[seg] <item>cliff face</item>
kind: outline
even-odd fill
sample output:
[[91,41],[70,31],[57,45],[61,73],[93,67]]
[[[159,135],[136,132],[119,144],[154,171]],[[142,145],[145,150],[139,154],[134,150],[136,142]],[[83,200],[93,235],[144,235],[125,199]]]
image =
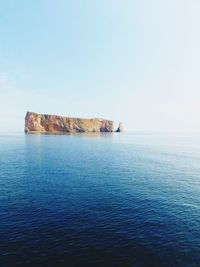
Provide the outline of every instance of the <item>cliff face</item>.
[[65,133],[89,132],[114,132],[114,122],[110,120],[100,119],[88,119],[72,118],[60,116],[40,114],[32,112],[27,112],[25,119],[25,132],[30,133]]

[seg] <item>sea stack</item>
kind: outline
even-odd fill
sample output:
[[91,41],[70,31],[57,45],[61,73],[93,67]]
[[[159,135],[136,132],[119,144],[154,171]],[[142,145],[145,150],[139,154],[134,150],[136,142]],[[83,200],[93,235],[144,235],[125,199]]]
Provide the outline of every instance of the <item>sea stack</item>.
[[27,112],[25,119],[25,132],[28,133],[50,133],[54,134],[59,133],[66,133],[97,132],[114,132],[114,122],[111,120],[109,120],[98,118],[87,119],[77,118],[66,117],[54,115],[40,114],[33,112]]
[[114,132],[124,132],[124,124],[121,122],[120,122],[118,127],[116,131]]

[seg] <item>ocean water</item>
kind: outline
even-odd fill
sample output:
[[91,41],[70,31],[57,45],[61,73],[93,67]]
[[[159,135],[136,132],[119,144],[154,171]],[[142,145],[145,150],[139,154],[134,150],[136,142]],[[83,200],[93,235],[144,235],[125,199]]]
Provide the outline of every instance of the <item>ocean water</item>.
[[69,135],[27,135],[21,134],[0,135],[0,267],[27,266],[70,266],[133,267],[193,267],[200,266],[200,136],[194,135],[119,134],[115,134]]

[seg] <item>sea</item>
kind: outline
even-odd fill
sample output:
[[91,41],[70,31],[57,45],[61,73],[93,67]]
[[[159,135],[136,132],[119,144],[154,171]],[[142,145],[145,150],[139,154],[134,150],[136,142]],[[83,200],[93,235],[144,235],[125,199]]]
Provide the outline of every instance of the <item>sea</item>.
[[0,267],[28,267],[33,266],[52,267],[56,266],[85,267],[200,267],[200,134],[114,133],[61,135],[21,134],[0,134]]

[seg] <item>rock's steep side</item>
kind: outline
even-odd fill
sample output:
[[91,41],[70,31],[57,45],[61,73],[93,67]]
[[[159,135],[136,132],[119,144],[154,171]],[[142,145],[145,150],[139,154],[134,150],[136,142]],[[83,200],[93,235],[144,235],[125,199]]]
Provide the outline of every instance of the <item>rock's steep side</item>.
[[27,112],[25,119],[25,132],[30,133],[66,133],[89,132],[114,132],[114,122],[110,120],[100,119],[88,119],[72,118],[54,115],[50,115],[40,114],[32,112]]

